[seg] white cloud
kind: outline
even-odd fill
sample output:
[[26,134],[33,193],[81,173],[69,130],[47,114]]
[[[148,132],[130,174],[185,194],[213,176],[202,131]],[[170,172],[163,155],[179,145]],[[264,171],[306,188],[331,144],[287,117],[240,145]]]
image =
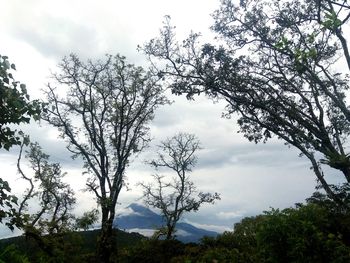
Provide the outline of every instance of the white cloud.
[[185,222],[194,226],[198,228],[205,229],[205,230],[214,231],[218,233],[221,233],[225,231],[228,231],[233,230],[229,227],[220,225],[208,224],[202,224],[185,219],[185,220],[182,221]]
[[244,214],[244,211],[227,212],[221,212],[223,211],[219,212],[216,216],[220,219],[229,219],[242,218]]
[[141,233],[139,234],[143,235],[147,237],[151,237],[154,234],[155,230],[153,229],[145,229],[137,228],[133,228],[131,229],[127,229],[127,232],[132,233],[132,232]]
[[134,211],[134,210],[128,207],[118,207],[116,211],[116,215],[119,217],[124,216],[128,216],[133,214],[134,215],[143,215],[139,213]]
[[187,231],[181,229],[177,229],[179,230],[176,230],[175,235],[178,236],[183,236],[184,237],[189,236],[192,234],[187,232]]

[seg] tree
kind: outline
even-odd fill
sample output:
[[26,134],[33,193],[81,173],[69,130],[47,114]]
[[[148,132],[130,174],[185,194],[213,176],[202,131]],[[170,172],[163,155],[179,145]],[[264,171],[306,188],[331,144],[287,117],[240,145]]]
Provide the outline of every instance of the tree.
[[143,197],[146,204],[161,210],[161,213],[165,220],[166,228],[160,230],[160,234],[165,236],[167,240],[174,238],[174,234],[177,223],[185,212],[198,211],[199,207],[204,203],[214,203],[214,201],[220,199],[219,194],[215,193],[214,194],[208,193],[198,192],[194,184],[190,179],[188,173],[191,172],[197,161],[197,157],[195,155],[196,151],[200,149],[200,145],[199,140],[192,134],[180,133],[162,142],[157,153],[157,158],[149,163],[156,169],[163,167],[175,172],[175,176],[170,180],[166,180],[165,176],[157,174],[153,175],[156,184],[139,183],[143,189]]
[[350,249],[348,241],[348,234],[349,229],[346,223],[347,229],[342,229],[339,224],[336,214],[319,205],[313,204],[308,204],[293,208],[284,209],[281,211],[275,209],[265,212],[264,219],[257,230],[256,235],[259,257],[262,262],[348,262],[350,259]]
[[60,98],[55,88],[48,86],[47,95],[49,107],[48,112],[44,117],[49,123],[58,128],[62,136],[68,143],[68,150],[73,153],[73,157],[83,157],[85,173],[88,177],[86,185],[88,189],[94,193],[101,210],[101,234],[98,246],[98,254],[100,262],[109,262],[113,248],[113,221],[115,217],[115,210],[119,194],[125,182],[125,173],[131,157],[144,149],[150,140],[148,125],[154,116],[155,109],[159,106],[169,102],[163,94],[162,89],[150,72],[145,72],[142,68],[126,63],[125,57],[118,55],[114,56],[108,55],[105,60],[81,62],[77,56],[71,55],[65,58],[59,66],[61,72],[53,75],[59,85],[69,87],[65,98]]
[[[15,64],[10,63],[7,56],[0,56],[0,149],[3,148],[7,150],[14,145],[21,145],[21,133],[9,126],[11,124],[16,124],[29,123],[31,118],[38,120],[44,105],[37,100],[31,101],[26,89],[25,84],[21,84],[15,80],[12,71],[16,69]],[[3,218],[12,216],[15,209],[14,207],[17,203],[17,197],[11,194],[11,189],[7,181],[0,178],[0,224]]]
[[[15,207],[17,204],[18,199],[15,195],[11,195],[11,189],[7,181],[5,181],[0,178],[0,208],[1,206],[0,213],[0,223],[2,223],[2,220],[5,218],[13,216],[13,215],[15,211]],[[9,229],[12,229],[11,225],[7,223],[5,224],[11,228]]]
[[93,209],[93,210],[86,212],[84,212],[82,216],[76,219],[76,228],[78,229],[82,229],[85,231],[87,231],[91,225],[92,225],[97,222],[99,218],[98,219],[99,212],[97,209]]
[[[216,45],[208,43],[200,45],[199,34],[193,33],[180,44],[176,41],[174,30],[167,18],[159,38],[153,39],[143,47],[161,77],[169,81],[173,93],[180,95],[185,93],[190,100],[196,94],[205,94],[211,98],[225,100],[227,104],[225,116],[229,117],[233,114],[239,114],[238,124],[241,131],[248,140],[256,142],[265,142],[274,136],[299,149],[302,155],[309,159],[318,181],[327,194],[339,204],[343,204],[342,198],[334,192],[334,187],[327,180],[322,168],[325,165],[335,169],[341,174],[344,182],[350,183],[350,155],[346,148],[350,131],[350,110],[347,100],[349,84],[348,74],[350,67],[350,59],[345,30],[350,18],[350,5],[348,1],[312,0],[284,1],[250,0],[240,1],[240,5],[235,5],[231,0],[222,0],[220,8],[212,14],[215,21],[212,30],[217,34]],[[157,59],[167,62],[165,67],[157,66]]]
[[0,131],[0,148],[3,148],[7,150],[12,146],[21,144],[21,136],[19,136],[16,130],[8,126],[10,124],[14,124],[29,123],[31,118],[38,120],[42,109],[43,104],[36,100],[31,101],[26,89],[26,84],[21,84],[15,80],[11,70],[16,70],[15,64],[10,63],[7,56],[0,56]]
[[[23,149],[27,139],[23,139],[17,163],[18,170],[23,180],[27,181],[29,186],[25,192],[23,198],[10,222],[11,224],[24,231],[25,236],[34,240],[42,251],[50,258],[57,257],[56,252],[65,243],[64,235],[72,229],[74,216],[71,213],[75,200],[74,193],[70,186],[62,181],[63,177],[67,174],[61,171],[61,167],[59,163],[49,163],[49,155],[44,153],[38,143],[30,143],[29,148],[25,156],[33,173],[30,175],[22,169],[22,159]],[[33,213],[34,208],[29,206],[32,201],[38,204],[37,211]]]

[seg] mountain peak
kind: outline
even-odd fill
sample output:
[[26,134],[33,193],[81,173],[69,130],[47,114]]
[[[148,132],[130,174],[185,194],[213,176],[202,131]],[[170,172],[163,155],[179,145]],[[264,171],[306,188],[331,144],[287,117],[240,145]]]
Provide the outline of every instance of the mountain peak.
[[132,203],[126,208],[129,208],[133,210],[136,213],[140,215],[150,217],[148,216],[154,217],[152,216],[157,216],[159,215],[152,211],[148,208],[142,205],[136,203]]
[[[165,224],[164,219],[162,216],[154,212],[148,208],[140,204],[132,203],[125,209],[129,211],[125,214],[121,214],[114,220],[114,227],[115,227],[129,231],[139,232],[143,232],[147,231],[151,233],[151,232]],[[198,240],[204,236],[215,236],[218,234],[215,232],[201,229],[187,223],[182,222],[178,222],[176,227],[177,231],[175,234],[180,241],[187,242],[198,242]]]

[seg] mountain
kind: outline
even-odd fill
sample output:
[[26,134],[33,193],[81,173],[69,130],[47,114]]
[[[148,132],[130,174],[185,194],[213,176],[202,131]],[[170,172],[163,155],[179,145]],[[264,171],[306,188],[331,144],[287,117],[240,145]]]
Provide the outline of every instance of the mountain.
[[[160,215],[141,205],[133,203],[121,212],[117,217],[114,222],[114,227],[125,231],[132,232],[138,232],[142,234],[147,236],[151,236],[156,228],[158,228],[165,224],[165,222],[161,215]],[[207,236],[215,237],[218,233],[199,228],[187,223],[183,222],[178,222],[176,227],[177,231],[175,234],[177,239],[181,241],[186,243],[191,242],[198,242],[202,237]]]

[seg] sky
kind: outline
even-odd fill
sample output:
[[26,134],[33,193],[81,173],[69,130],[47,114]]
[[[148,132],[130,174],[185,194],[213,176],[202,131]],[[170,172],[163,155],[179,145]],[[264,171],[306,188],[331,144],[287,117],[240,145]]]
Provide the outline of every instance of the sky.
[[[183,97],[169,96],[175,103],[159,108],[151,125],[151,134],[154,139],[146,152],[134,158],[127,172],[129,190],[121,192],[118,205],[120,209],[134,202],[140,202],[141,192],[136,183],[142,181],[149,181],[154,171],[144,163],[160,141],[179,132],[195,133],[200,140],[203,149],[198,153],[199,162],[191,174],[192,179],[201,191],[219,192],[222,199],[213,205],[204,205],[198,212],[185,215],[183,220],[200,227],[221,232],[230,229],[245,216],[253,216],[271,208],[284,208],[293,206],[297,202],[302,202],[314,192],[316,181],[307,160],[299,157],[297,151],[274,139],[265,144],[256,144],[248,142],[238,130],[234,115],[230,120],[221,117],[225,104],[221,102],[214,103],[203,96],[199,96],[193,101],[188,101]],[[39,0],[22,1],[18,0],[0,0],[1,13],[0,20],[0,54],[8,56],[11,62],[16,64],[15,78],[26,84],[32,99],[43,98],[42,91],[50,80],[50,74],[56,70],[56,66],[63,57],[73,52],[83,59],[103,57],[105,53],[125,55],[130,63],[147,66],[147,62],[144,55],[137,51],[137,45],[142,45],[152,38],[157,36],[165,15],[170,15],[178,33],[180,39],[192,31],[201,32],[205,37],[211,34],[209,28],[213,22],[210,14],[219,7],[219,0],[127,0],[63,0],[59,1]],[[58,132],[44,123],[33,123],[22,128],[34,140],[38,141],[53,160],[61,163],[64,170],[68,172],[67,180],[75,190],[77,198],[75,213],[78,215],[96,206],[91,193],[81,191],[85,185],[80,162],[71,160],[69,152],[65,148],[65,142],[58,138]],[[8,152],[0,149],[0,165],[1,177],[9,181],[14,193],[20,195],[26,188],[16,171],[16,164],[18,149],[14,148]],[[0,237],[12,234],[3,227],[0,231]]]

